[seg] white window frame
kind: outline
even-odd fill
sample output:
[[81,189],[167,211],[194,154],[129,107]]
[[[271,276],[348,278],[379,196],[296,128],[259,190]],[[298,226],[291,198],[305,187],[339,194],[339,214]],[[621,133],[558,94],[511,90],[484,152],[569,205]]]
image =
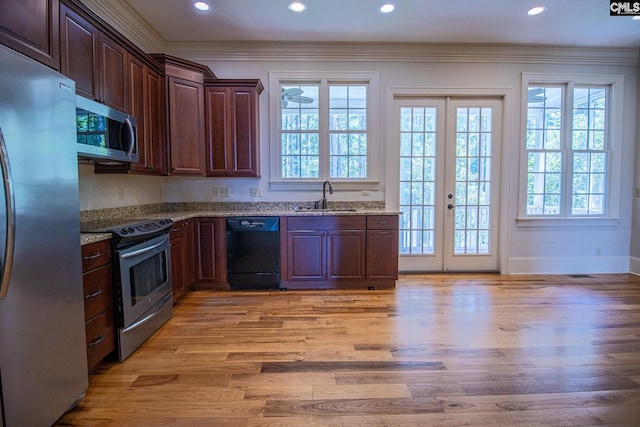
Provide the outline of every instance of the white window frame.
[[[316,189],[326,180],[331,180],[332,186],[337,189],[348,190],[379,190],[380,184],[380,141],[379,137],[381,130],[379,117],[379,74],[375,72],[269,72],[270,149],[270,190],[299,191]],[[308,84],[317,82],[333,84],[367,85],[367,132],[368,136],[367,159],[367,179],[331,179],[328,175],[328,171],[320,170],[320,176],[316,178],[283,178],[281,167],[281,93],[280,89],[281,84]],[[320,129],[321,145],[320,150],[321,162],[329,162],[328,135],[328,120],[322,120],[328,113],[328,100],[322,98],[326,95],[320,93],[320,113],[321,125]]]
[[[623,97],[624,91],[623,87],[624,77],[620,75],[597,75],[579,74],[575,75],[532,73],[522,73],[521,131],[519,140],[520,154],[520,178],[519,185],[520,193],[518,211],[516,222],[518,226],[581,226],[588,225],[617,226],[620,222],[620,193],[615,190],[620,188],[622,164],[621,152]],[[551,216],[531,215],[527,214],[527,178],[528,174],[526,140],[528,104],[528,87],[535,84],[546,85],[590,85],[609,86],[609,109],[608,113],[609,121],[608,127],[609,145],[611,155],[609,161],[607,179],[605,214],[591,217],[587,216],[573,216],[565,210],[562,216]],[[571,195],[564,187],[561,202],[566,206],[571,206]],[[566,106],[562,113],[566,124],[567,115],[572,116],[572,106]],[[563,170],[563,181],[569,179],[568,174],[571,170]]]

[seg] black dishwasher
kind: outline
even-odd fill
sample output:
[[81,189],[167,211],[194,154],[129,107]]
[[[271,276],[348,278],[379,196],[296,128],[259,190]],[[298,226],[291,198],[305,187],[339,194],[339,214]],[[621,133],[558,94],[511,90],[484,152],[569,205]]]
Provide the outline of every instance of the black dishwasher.
[[278,289],[280,284],[280,248],[279,217],[229,217],[226,222],[227,258],[227,271],[230,288],[236,290],[253,290]]

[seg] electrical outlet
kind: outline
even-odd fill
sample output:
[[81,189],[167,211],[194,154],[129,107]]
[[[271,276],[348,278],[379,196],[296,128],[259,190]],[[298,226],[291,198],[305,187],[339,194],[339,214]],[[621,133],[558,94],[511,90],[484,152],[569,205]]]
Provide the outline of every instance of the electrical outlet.
[[118,190],[118,197],[119,201],[123,201],[125,200],[124,189],[123,187],[119,187]]
[[217,198],[220,197],[220,188],[218,187],[212,187],[212,196],[213,198]]
[[262,190],[259,188],[250,188],[250,196],[253,197],[262,197]]
[[370,191],[368,190],[362,190],[361,193],[361,195],[367,197],[371,195]]
[[595,255],[597,256],[601,256],[601,248],[596,248],[595,251]]
[[158,191],[158,195],[160,199],[162,199],[164,195],[163,188],[161,187],[159,187]]
[[229,197],[230,195],[230,191],[229,187],[220,187],[219,189],[220,197]]

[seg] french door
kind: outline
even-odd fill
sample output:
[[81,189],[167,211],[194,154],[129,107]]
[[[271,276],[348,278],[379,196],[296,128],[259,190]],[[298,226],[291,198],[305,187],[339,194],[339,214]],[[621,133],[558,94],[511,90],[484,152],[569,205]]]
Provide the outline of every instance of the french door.
[[400,271],[498,271],[499,153],[501,138],[502,102],[497,99],[463,99],[443,98],[421,99],[398,99],[394,101],[400,142],[398,206],[401,212],[400,225]]

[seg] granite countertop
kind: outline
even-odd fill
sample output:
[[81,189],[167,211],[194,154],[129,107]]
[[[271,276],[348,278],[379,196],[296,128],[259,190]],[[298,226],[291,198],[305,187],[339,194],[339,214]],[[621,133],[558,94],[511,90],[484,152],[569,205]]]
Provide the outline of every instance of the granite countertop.
[[[277,207],[274,209],[265,208],[253,210],[175,210],[141,214],[130,216],[132,222],[141,219],[157,219],[170,218],[175,222],[195,218],[218,217],[249,216],[334,216],[338,215],[343,216],[376,215],[399,215],[400,211],[394,211],[381,209],[355,208],[332,208],[325,210],[303,209],[282,209]],[[81,245],[83,245],[111,239],[112,235],[109,233],[81,233]]]

